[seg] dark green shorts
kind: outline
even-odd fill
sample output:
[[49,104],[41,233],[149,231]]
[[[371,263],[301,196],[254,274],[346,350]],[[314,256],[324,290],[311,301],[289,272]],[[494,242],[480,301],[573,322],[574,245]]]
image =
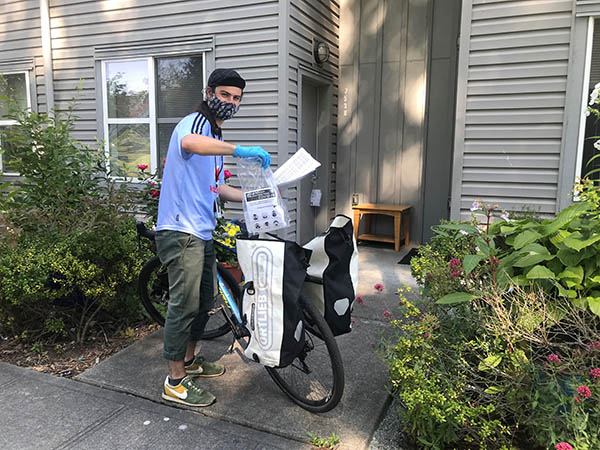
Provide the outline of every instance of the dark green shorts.
[[169,288],[169,300],[167,314],[164,329],[164,338],[163,357],[168,360],[181,361],[185,357],[187,342],[199,340],[204,331],[208,318],[208,313],[213,306],[216,289],[216,264],[214,244],[212,240],[205,241],[190,234],[176,231],[164,230],[156,232],[156,240],[158,255],[162,263],[168,268]]

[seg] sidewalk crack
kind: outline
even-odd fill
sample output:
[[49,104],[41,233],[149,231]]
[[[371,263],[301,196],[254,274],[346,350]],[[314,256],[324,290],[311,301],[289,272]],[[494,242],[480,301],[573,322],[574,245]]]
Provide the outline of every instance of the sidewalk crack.
[[126,409],[126,405],[121,405],[120,407],[110,413],[106,416],[100,419],[64,442],[53,448],[53,450],[66,449],[72,446],[79,441],[85,436],[96,430],[114,418],[118,416]]

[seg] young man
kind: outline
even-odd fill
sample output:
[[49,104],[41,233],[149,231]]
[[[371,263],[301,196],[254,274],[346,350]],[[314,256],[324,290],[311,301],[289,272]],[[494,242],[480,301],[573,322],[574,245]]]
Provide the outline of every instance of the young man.
[[212,239],[219,204],[218,197],[227,201],[242,201],[241,191],[223,183],[223,155],[245,158],[259,158],[266,169],[270,164],[270,155],[261,147],[241,147],[223,141],[220,127],[238,111],[246,83],[236,71],[229,69],[216,69],[209,77],[206,90],[206,99],[195,112],[182,119],[174,129],[169,145],[163,178],[159,205],[156,240],[159,258],[168,269],[170,297],[164,331],[163,357],[168,360],[169,373],[164,383],[162,397],[167,400],[194,406],[208,406],[215,401],[215,396],[201,387],[192,376],[211,377],[222,375],[225,369],[222,365],[207,361],[195,355],[196,343],[203,333],[216,291],[215,249]]

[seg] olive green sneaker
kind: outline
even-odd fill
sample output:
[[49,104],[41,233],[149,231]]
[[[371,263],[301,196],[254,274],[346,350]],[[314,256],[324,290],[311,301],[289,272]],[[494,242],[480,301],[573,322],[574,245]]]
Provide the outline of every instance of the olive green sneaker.
[[202,407],[211,405],[216,400],[215,396],[197,384],[193,378],[187,376],[176,386],[172,386],[169,384],[168,375],[164,383],[162,398],[166,400],[175,402],[190,406],[195,406]]
[[196,356],[191,364],[185,366],[187,376],[215,377],[222,375],[225,371],[225,367],[223,365],[213,362],[206,361],[202,356]]

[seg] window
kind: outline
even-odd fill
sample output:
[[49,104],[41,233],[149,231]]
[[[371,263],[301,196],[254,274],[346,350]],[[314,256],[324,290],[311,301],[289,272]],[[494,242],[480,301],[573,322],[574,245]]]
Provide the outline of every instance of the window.
[[[580,149],[578,157],[578,165],[576,171],[576,177],[584,177],[587,173],[596,168],[600,168],[600,160],[597,159],[588,164],[591,158],[600,151],[600,145],[595,143],[600,140],[597,136],[600,136],[600,120],[593,115],[589,115],[585,121],[583,138],[580,144]],[[594,19],[590,26],[593,27],[588,36],[592,41],[588,42],[587,71],[589,74],[586,86],[587,94],[585,98],[589,103],[591,94],[595,88],[600,82],[600,19]],[[600,173],[596,173],[591,176],[592,179],[600,179]],[[600,105],[596,104],[593,108],[600,109]]]
[[202,92],[205,82],[205,57],[203,53],[197,55],[185,56],[151,57],[102,61],[103,111],[104,132],[107,156],[109,156],[111,172],[116,175],[134,177],[138,172],[137,165],[148,164],[152,173],[162,168],[162,160],[166,155],[171,134],[178,121],[195,109],[202,99]]
[[[9,119],[5,116],[10,112],[10,102],[14,102],[16,107],[20,109],[31,108],[31,98],[29,90],[29,74],[26,70],[22,72],[6,72],[0,73],[0,127],[8,127],[16,123]],[[0,173],[11,175],[16,175],[15,171],[11,169],[11,162],[9,157],[5,154],[0,154]]]

